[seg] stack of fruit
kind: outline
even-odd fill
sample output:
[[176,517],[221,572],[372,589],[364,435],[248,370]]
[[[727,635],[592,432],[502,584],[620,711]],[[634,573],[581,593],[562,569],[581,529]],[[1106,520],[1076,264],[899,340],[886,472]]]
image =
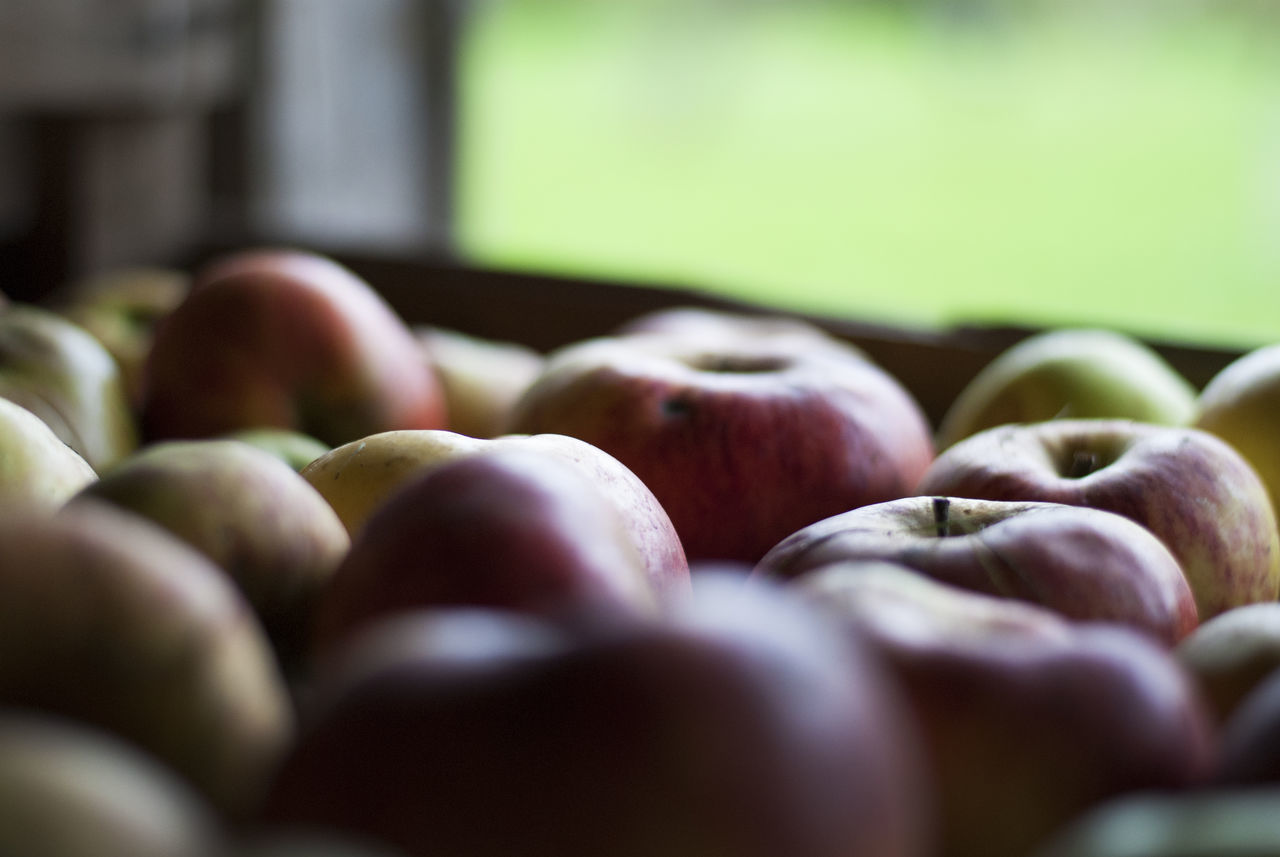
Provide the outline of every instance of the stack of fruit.
[[0,853],[38,857],[444,855],[451,857],[1157,857],[1280,853],[1280,542],[1275,511],[1280,486],[1280,349],[1249,353],[1200,392],[1143,343],[1110,331],[1064,330],[1033,336],[999,356],[958,396],[935,431],[908,389],[855,347],[797,319],[686,308],[662,310],[548,354],[400,318],[371,285],[329,259],[304,251],[256,249],[221,258],[193,275],[148,270],[77,287],[60,306],[0,308],[0,771]]

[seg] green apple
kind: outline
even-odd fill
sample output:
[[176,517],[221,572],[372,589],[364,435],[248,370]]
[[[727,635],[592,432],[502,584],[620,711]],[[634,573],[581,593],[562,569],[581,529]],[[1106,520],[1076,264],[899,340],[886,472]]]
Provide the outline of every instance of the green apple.
[[103,345],[82,327],[49,310],[26,304],[13,304],[0,312],[0,396],[19,403],[43,419],[66,444],[74,449],[99,473],[137,448],[138,429],[119,366]]
[[1280,510],[1280,445],[1275,440],[1280,431],[1280,344],[1254,349],[1228,364],[1211,379],[1200,394],[1195,425],[1214,434],[1231,444],[1249,461],[1267,486],[1274,508]]
[[445,395],[448,430],[479,438],[489,438],[502,433],[514,403],[543,368],[544,356],[533,349],[517,343],[493,340],[434,325],[419,324],[412,328],[440,379]]
[[239,430],[228,433],[223,438],[244,442],[275,455],[296,471],[300,471],[314,460],[330,451],[331,447],[316,438],[295,430],[269,427],[260,427]]
[[50,426],[29,410],[8,399],[0,398],[0,501],[23,507],[49,510],[56,509],[97,478],[97,474],[83,457],[57,437]]
[[190,275],[182,270],[158,267],[131,267],[115,269],[72,283],[59,294],[53,309],[84,328],[98,339],[119,364],[130,401],[135,407],[141,404],[143,368],[157,324],[184,299],[190,288]]
[[1280,603],[1269,601],[1237,607],[1224,612],[1202,624],[1179,644],[1175,651],[1180,661],[1196,677],[1213,712],[1220,722],[1225,721],[1252,689],[1271,673],[1280,668]]
[[1004,350],[963,388],[944,415],[937,434],[939,450],[981,430],[1003,424],[1036,422],[1060,418],[1121,418],[1168,425],[1187,425],[1195,415],[1196,390],[1172,365],[1142,341],[1117,331],[1084,328],[1064,328],[1035,334]]
[[83,498],[107,502],[149,519],[205,554],[231,577],[253,606],[286,665],[294,665],[308,630],[313,603],[344,557],[351,543],[346,529],[326,500],[288,464],[265,450],[236,440],[159,441],[141,449],[85,488],[71,502],[72,506]]
[[203,857],[220,837],[221,829],[210,806],[187,784],[139,749],[83,723],[27,712],[6,711],[0,715],[0,854],[27,857]]
[[91,723],[125,738],[168,764],[222,811],[237,816],[251,809],[274,763],[293,735],[293,705],[262,628],[248,604],[224,573],[199,552],[147,520],[100,502],[68,504],[54,514],[8,509],[0,519],[0,704],[49,712]]

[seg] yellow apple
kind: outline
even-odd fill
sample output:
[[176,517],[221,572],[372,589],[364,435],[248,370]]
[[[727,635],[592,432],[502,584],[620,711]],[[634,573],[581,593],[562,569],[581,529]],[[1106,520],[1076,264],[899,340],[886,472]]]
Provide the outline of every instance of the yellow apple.
[[1211,379],[1200,394],[1195,425],[1216,435],[1235,447],[1251,464],[1266,485],[1274,508],[1280,510],[1280,444],[1276,441],[1280,430],[1280,343],[1254,349],[1230,363]]
[[0,398],[0,500],[31,508],[51,510],[60,506],[83,488],[97,479],[96,473],[84,458],[64,443],[44,421],[22,406],[5,398]]

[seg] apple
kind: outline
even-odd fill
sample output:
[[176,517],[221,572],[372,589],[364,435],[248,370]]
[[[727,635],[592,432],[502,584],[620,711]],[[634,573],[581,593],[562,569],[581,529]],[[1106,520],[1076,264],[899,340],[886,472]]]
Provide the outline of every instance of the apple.
[[1213,729],[1194,686],[1172,655],[1148,636],[1115,624],[1075,623],[1037,605],[975,593],[942,584],[898,565],[850,561],[824,567],[789,584],[843,623],[884,658],[907,693],[937,781],[940,812],[940,857],[1021,857],[1065,823],[1111,797],[1143,789],[1188,789],[1207,781],[1213,764]]
[[298,430],[333,446],[378,431],[402,428],[439,428],[445,424],[444,400],[439,382],[407,325],[367,282],[327,257],[294,249],[246,250],[209,264],[197,273],[191,292],[157,327],[148,359],[142,409],[143,432],[148,440],[215,436],[245,428],[273,427]]
[[941,452],[918,484],[918,493],[1003,500],[1033,500],[1091,507],[1123,514],[1153,531],[1178,559],[1195,596],[1201,622],[1232,607],[1276,599],[1280,589],[1280,542],[1275,515],[1261,480],[1244,458],[1225,442],[1203,430],[1106,419],[1060,420],[1032,424],[1001,426],[978,433]]
[[1009,423],[1031,423],[1063,418],[1122,418],[1143,422],[1180,426],[1189,424],[1196,413],[1196,389],[1154,349],[1137,338],[1111,329],[1063,328],[1036,333],[1005,349],[961,390],[943,416],[936,439],[940,450],[981,430]]
[[1274,508],[1280,509],[1280,452],[1273,441],[1280,429],[1280,344],[1256,348],[1235,359],[1211,378],[1199,395],[1194,425],[1221,438],[1238,450],[1255,469],[1267,487]]
[[448,605],[494,607],[548,615],[570,614],[589,609],[627,616],[655,611],[670,594],[655,583],[623,514],[609,502],[582,470],[569,462],[528,449],[496,448],[446,463],[411,480],[379,508],[353,540],[345,559],[320,595],[316,611],[315,652],[323,653],[370,620],[409,608]]
[[1181,662],[1198,681],[1218,721],[1225,721],[1240,702],[1260,681],[1280,667],[1280,602],[1264,602],[1238,607],[1227,611],[1202,624],[1179,644],[1175,652]]
[[234,440],[156,441],[126,459],[70,500],[74,504],[84,498],[112,505],[147,518],[203,553],[232,579],[256,611],[285,666],[293,666],[305,648],[314,604],[350,548],[349,534],[324,498],[288,464],[262,449]]
[[1117,622],[1145,632],[1170,647],[1197,627],[1196,603],[1180,567],[1163,543],[1141,525],[1114,513],[1062,504],[919,496],[861,507],[807,526],[779,542],[758,563],[758,572],[792,579],[832,563],[850,560],[885,560],[907,566],[935,580],[972,591],[1037,603],[1072,619]]
[[87,331],[52,311],[30,304],[11,304],[0,313],[0,396],[23,406],[45,421],[61,440],[76,451],[99,473],[135,449],[138,443],[138,430],[120,368],[105,347]]
[[1226,787],[1280,785],[1280,671],[1273,670],[1252,687],[1235,706],[1220,728],[1220,748],[1216,784]]
[[157,267],[128,267],[112,269],[72,283],[57,294],[52,309],[81,326],[101,342],[120,367],[126,392],[133,408],[141,406],[143,369],[157,324],[185,298],[190,288],[191,276],[180,269]]
[[546,368],[515,406],[509,430],[515,433],[559,433],[581,438],[618,458],[649,487],[670,516],[690,560],[731,560],[753,563],[784,536],[805,525],[851,508],[909,495],[933,456],[931,430],[916,402],[899,382],[873,362],[807,337],[758,337],[727,335],[702,342],[677,335],[652,332],[597,338],[572,344],[549,355]]
[[613,331],[620,336],[660,334],[702,344],[728,339],[733,342],[746,343],[763,341],[793,343],[803,348],[818,347],[828,348],[838,355],[853,356],[869,359],[863,351],[848,341],[836,337],[814,324],[799,318],[772,312],[752,312],[708,307],[676,305],[646,312],[629,320]]
[[[465,854],[471,857],[640,857],[644,855],[705,855],[709,857],[922,857],[930,853],[931,797],[912,727],[880,665],[815,611],[777,587],[707,578],[667,618],[597,626],[591,631],[563,632],[559,642],[521,627],[506,635],[483,632],[482,655],[439,643],[439,634],[401,634],[411,642],[373,658],[355,658],[369,666],[322,677],[315,704],[303,710],[304,728],[280,767],[261,817],[265,823],[367,835],[416,855]],[[347,651],[363,645],[358,635],[345,643]]]
[[151,522],[104,503],[68,504],[55,513],[26,511],[10,506],[0,518],[0,707],[19,707],[49,712],[89,723],[127,739],[169,765],[225,814],[236,816],[250,809],[272,766],[293,736],[293,707],[262,628],[244,598],[220,569],[198,552]]
[[1280,853],[1280,827],[1275,823],[1280,814],[1280,789],[1211,789],[1188,792],[1146,792],[1118,797],[1103,804],[1070,823],[1036,851],[1034,857],[1261,857]]
[[281,459],[293,469],[300,472],[305,466],[331,450],[330,446],[311,436],[295,430],[265,427],[235,430],[220,437],[240,441],[268,452]]
[[538,351],[522,344],[471,335],[454,329],[420,323],[411,328],[439,377],[445,397],[448,429],[477,438],[489,438],[502,433],[513,404],[542,369],[545,358]]
[[0,502],[28,509],[55,510],[86,486],[98,478],[96,472],[82,456],[59,439],[50,426],[33,413],[15,402],[0,397]]
[[28,857],[198,857],[209,854],[220,833],[218,821],[203,799],[170,771],[145,754],[113,736],[77,722],[25,712],[4,711],[0,719],[0,854]]
[[576,438],[552,434],[499,436],[488,440],[442,430],[401,430],[378,433],[337,447],[302,469],[301,473],[329,502],[352,535],[358,534],[370,516],[398,489],[412,478],[461,457],[497,449],[528,450],[573,464],[589,477],[626,522],[651,578],[660,591],[680,590],[688,586],[688,565],[681,542],[667,513],[646,485],[621,462],[594,446]]

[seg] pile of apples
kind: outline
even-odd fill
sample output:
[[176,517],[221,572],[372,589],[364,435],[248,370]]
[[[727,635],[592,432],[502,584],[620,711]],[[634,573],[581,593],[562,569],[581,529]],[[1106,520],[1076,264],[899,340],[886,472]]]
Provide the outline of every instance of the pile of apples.
[[1145,344],[1112,331],[1065,329],[1036,335],[1007,350],[971,381],[934,428],[905,386],[852,345],[794,318],[686,308],[663,309],[548,354],[400,318],[371,285],[328,258],[301,250],[249,248],[194,272],[140,271],[78,285],[50,304],[0,307],[0,849],[27,857],[396,857],[1159,857],[1280,853],[1280,376],[1280,345],[1247,354],[1198,391]]

